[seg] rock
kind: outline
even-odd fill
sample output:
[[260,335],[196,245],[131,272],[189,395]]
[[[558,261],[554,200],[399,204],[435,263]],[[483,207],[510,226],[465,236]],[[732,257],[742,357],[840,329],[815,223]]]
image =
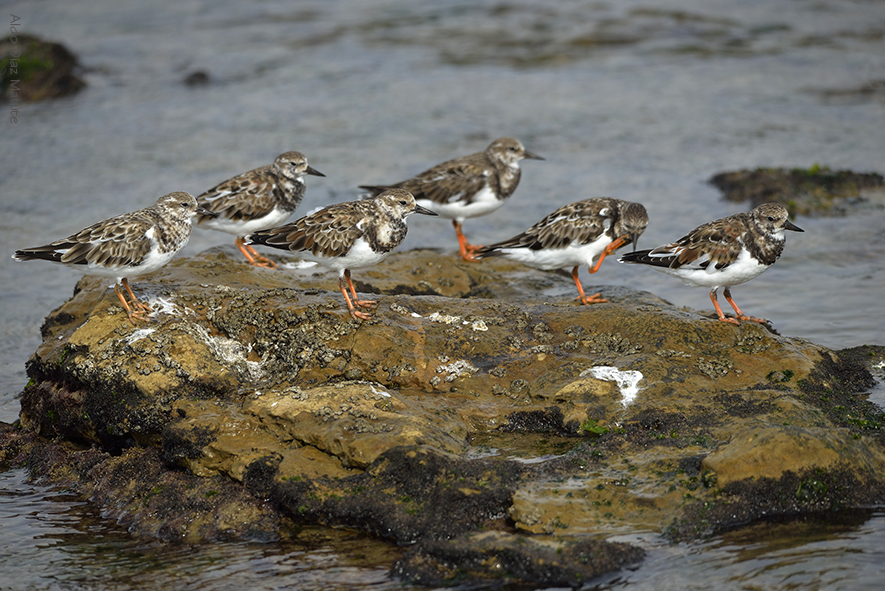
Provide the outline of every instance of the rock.
[[427,544],[411,550],[392,567],[393,574],[413,584],[431,586],[456,584],[465,580],[475,583],[483,581],[501,583],[512,581],[530,581],[534,583],[560,587],[576,587],[604,573],[613,571],[640,560],[644,555],[643,550],[627,544],[588,539],[570,541],[546,539],[542,540],[498,532],[485,532],[466,536],[453,542],[444,541]]
[[224,477],[202,478],[179,471],[169,470],[156,447],[131,447],[115,456],[94,448],[78,449],[69,441],[61,444],[40,439],[23,430],[0,423],[0,462],[27,466],[40,483],[54,485],[75,491],[102,509],[102,516],[116,521],[137,536],[169,542],[200,543],[208,540],[227,541],[272,541],[282,538],[281,532],[292,527],[271,503],[257,499],[241,486]]
[[207,86],[211,80],[209,74],[206,72],[201,70],[197,70],[189,73],[183,78],[182,82],[185,86],[194,87],[198,87]]
[[714,175],[709,182],[722,191],[726,199],[737,202],[749,201],[751,208],[770,201],[781,202],[789,211],[791,216],[830,216],[861,212],[870,208],[881,209],[885,206],[885,179],[879,173],[858,173],[846,170],[833,171],[826,167],[815,165],[808,169],[779,169],[773,168],[725,172]]
[[837,467],[847,459],[859,465],[867,472],[885,472],[885,456],[870,447],[860,439],[855,439],[848,429],[802,427],[775,425],[754,425],[737,430],[730,439],[705,457],[701,463],[701,470],[710,470],[716,474],[716,484],[720,487],[736,481],[758,478],[778,478],[789,471],[798,473],[813,468],[831,469]]
[[[498,577],[488,568],[503,564],[506,580],[559,584],[561,575],[588,577],[639,559],[637,548],[615,546],[583,547],[585,537],[658,530],[679,539],[707,534],[767,515],[865,505],[885,501],[883,415],[863,394],[873,383],[867,366],[880,348],[840,354],[750,322],[735,326],[670,305],[649,293],[595,285],[611,303],[580,307],[574,301],[569,275],[536,271],[500,259],[474,264],[431,251],[398,252],[376,267],[353,274],[358,290],[379,295],[374,319],[357,323],[346,311],[334,271],[296,268],[292,257],[278,256],[282,271],[252,268],[227,247],[178,260],[135,285],[162,312],[148,325],[132,327],[102,281],[84,277],[70,300],[46,318],[42,343],[27,365],[32,382],[23,392],[20,430],[7,429],[1,453],[13,465],[49,439],[95,445],[89,469],[71,473],[44,461],[34,474],[64,473],[68,483],[113,507],[140,532],[167,532],[192,540],[216,540],[220,527],[187,528],[177,515],[139,511],[137,502],[161,502],[167,488],[175,507],[183,487],[126,487],[127,471],[114,463],[143,458],[152,467],[144,478],[223,482],[270,503],[271,513],[260,513],[261,532],[279,531],[286,519],[362,529],[389,541],[416,546],[396,569],[403,577],[432,584],[451,581],[451,566],[463,560],[471,581]],[[242,520],[229,510],[230,536],[247,536],[257,507],[244,502]],[[547,557],[552,550],[529,535],[549,534],[566,558],[554,569]],[[94,495],[95,479],[111,473],[120,497]],[[579,567],[581,553],[598,552],[613,559]],[[485,539],[478,532],[501,532]]]
[[244,477],[244,483],[259,496],[273,498],[290,513],[323,525],[357,527],[402,545],[454,539],[472,531],[499,527],[506,515],[514,491],[525,471],[519,464],[491,459],[470,460],[441,452],[431,447],[397,447],[380,456],[365,472],[339,479],[324,477],[309,479],[299,474],[281,478],[279,458],[270,457],[263,463],[254,463]]
[[24,101],[31,102],[72,95],[78,92],[85,86],[85,82],[77,75],[81,68],[75,55],[61,44],[42,40],[34,36],[23,34],[16,34],[0,40],[0,95],[11,101]]

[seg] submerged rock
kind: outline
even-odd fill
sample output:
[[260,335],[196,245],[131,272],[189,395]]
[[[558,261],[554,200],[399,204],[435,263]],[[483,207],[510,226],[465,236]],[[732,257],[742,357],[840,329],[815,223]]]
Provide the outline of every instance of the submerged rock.
[[[112,505],[145,532],[172,530],[185,539],[216,539],[218,527],[178,531],[181,519],[93,493],[94,481],[126,458],[148,457],[151,478],[240,483],[265,505],[244,505],[245,516],[272,507],[277,518],[359,528],[399,544],[416,544],[394,571],[409,579],[431,584],[492,578],[560,584],[568,577],[586,578],[640,559],[638,548],[604,543],[605,535],[651,530],[682,538],[702,535],[767,515],[854,506],[885,500],[883,414],[862,394],[873,382],[858,353],[842,355],[750,322],[736,326],[672,306],[648,293],[595,285],[611,303],[582,307],[572,300],[573,283],[568,275],[535,271],[506,261],[470,263],[431,251],[400,253],[354,277],[359,291],[381,294],[373,320],[353,321],[342,301],[334,272],[296,267],[294,258],[278,257],[283,272],[248,267],[227,249],[214,249],[175,262],[136,285],[161,311],[153,323],[133,328],[101,280],[83,278],[71,299],[46,318],[43,343],[28,363],[29,384],[22,396],[21,430],[6,430],[5,461],[23,462],[36,440],[54,439],[94,447],[94,466],[67,478],[102,503]],[[232,517],[227,536],[259,535]],[[148,494],[119,478],[114,481],[134,500]],[[554,536],[553,547],[532,538],[533,533]],[[154,495],[161,504],[166,487]]]
[[201,87],[209,85],[211,81],[211,79],[208,73],[202,70],[196,70],[189,73],[183,78],[182,82],[185,86],[192,87]]
[[564,540],[560,539],[539,539],[499,532],[486,532],[467,535],[455,541],[432,542],[410,550],[393,568],[393,573],[412,583],[426,585],[455,584],[464,581],[476,582],[530,581],[543,585],[577,587],[599,575],[616,570],[642,559],[644,552],[637,547],[621,543],[608,543],[591,539]]
[[709,182],[722,191],[726,199],[737,202],[749,201],[752,208],[766,202],[778,202],[787,208],[791,215],[815,216],[822,215],[826,216],[843,215],[866,210],[870,208],[880,209],[885,208],[885,178],[879,173],[858,173],[846,170],[836,171],[817,165],[807,169],[780,169],[772,168],[726,172],[714,175]]
[[15,34],[0,40],[0,96],[11,101],[26,101],[30,102],[76,94],[85,86],[85,82],[77,75],[81,69],[76,56],[61,44],[42,40],[34,36],[25,34]]

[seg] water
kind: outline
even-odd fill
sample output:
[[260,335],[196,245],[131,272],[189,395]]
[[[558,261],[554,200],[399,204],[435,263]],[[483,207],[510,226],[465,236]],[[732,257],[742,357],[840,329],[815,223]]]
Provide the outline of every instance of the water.
[[0,520],[3,524],[3,541],[0,556],[0,590],[133,590],[146,591],[170,589],[199,590],[353,589],[358,588],[381,591],[401,588],[399,584],[388,577],[387,568],[377,563],[397,559],[399,551],[357,532],[314,528],[299,532],[292,542],[273,544],[227,543],[198,548],[133,540],[124,529],[99,517],[93,508],[71,495],[29,483],[22,469],[0,473]]
[[[90,506],[63,492],[28,483],[23,469],[0,473],[0,519],[4,525],[0,556],[1,590],[149,591],[173,588],[191,591],[262,590],[294,589],[305,590],[360,589],[378,591],[412,588],[388,577],[386,568],[372,562],[397,558],[400,551],[349,531],[308,529],[286,544],[220,544],[199,548],[148,543],[131,539],[122,528],[99,518]],[[669,545],[653,535],[620,536],[616,539],[642,545],[649,553],[641,566],[596,580],[591,588],[606,591],[741,589],[781,589],[880,590],[882,578],[882,548],[885,543],[885,512],[868,510],[813,517],[786,523],[762,524],[716,537],[701,544]]]
[[[301,150],[327,178],[310,177],[303,210],[357,197],[356,185],[397,181],[453,156],[481,150],[495,137],[512,135],[548,160],[524,162],[522,184],[508,204],[493,215],[466,222],[465,233],[477,244],[510,237],[561,204],[602,194],[645,203],[652,220],[639,246],[652,246],[675,239],[700,223],[748,208],[724,201],[706,180],[719,171],[762,166],[808,167],[816,163],[838,169],[885,172],[885,90],[885,13],[880,2],[857,0],[779,0],[742,2],[687,0],[603,2],[322,0],[243,2],[186,0],[122,3],[109,0],[0,1],[0,31],[12,13],[21,18],[19,30],[63,42],[82,58],[89,87],[75,98],[21,107],[18,125],[0,118],[0,254],[61,237],[105,217],[142,207],[174,189],[197,193],[247,168],[263,165],[285,150]],[[789,235],[783,258],[764,275],[733,291],[738,304],[748,313],[769,318],[782,334],[802,337],[835,349],[882,341],[883,317],[878,303],[885,281],[885,211],[873,210],[849,218],[797,218],[806,233]],[[335,579],[311,560],[338,562],[336,550],[294,553],[282,547],[226,546],[196,551],[198,558],[170,549],[134,550],[125,536],[115,539],[132,559],[124,569],[108,566],[99,531],[64,521],[26,519],[29,496],[7,495],[0,555],[27,557],[30,569],[20,588],[78,588],[77,569],[99,569],[106,588],[128,588],[143,572],[169,584],[182,568],[193,574],[187,588],[224,589],[227,578],[197,564],[232,562],[259,573],[241,584],[270,589],[280,581],[254,564],[266,555],[331,585]],[[646,541],[654,550],[648,562],[613,587],[643,588],[660,579],[682,589],[722,571],[722,585],[738,588],[791,588],[796,580],[823,588],[850,588],[837,573],[860,571],[882,559],[883,516],[877,514],[841,533],[828,532],[824,549],[793,535],[789,553],[764,550],[765,564],[736,560],[754,541],[671,548]],[[16,264],[4,255],[0,264],[0,420],[13,421],[20,410],[15,396],[27,381],[23,365],[37,345],[42,317],[69,297],[78,275],[49,264]],[[710,310],[707,293],[650,270],[610,262],[584,284],[616,284],[650,291],[680,306]],[[450,223],[414,217],[405,247],[456,248]],[[70,501],[36,487],[35,497],[52,516],[65,514]],[[229,241],[226,235],[197,230],[185,254]],[[353,575],[365,589],[390,584],[376,569],[364,568]],[[34,545],[43,523],[79,533]],[[207,71],[212,83],[195,89],[180,82],[193,70]],[[8,558],[0,566],[4,581],[24,569]]]
[[880,549],[885,537],[885,512],[864,510],[835,515],[821,515],[783,523],[764,523],[716,537],[701,545],[662,546],[654,539],[628,539],[623,541],[644,541],[650,549],[645,563],[634,572],[620,573],[613,580],[597,587],[601,591],[632,591],[669,589],[690,590],[729,589],[756,589],[877,590],[882,588],[883,574]]

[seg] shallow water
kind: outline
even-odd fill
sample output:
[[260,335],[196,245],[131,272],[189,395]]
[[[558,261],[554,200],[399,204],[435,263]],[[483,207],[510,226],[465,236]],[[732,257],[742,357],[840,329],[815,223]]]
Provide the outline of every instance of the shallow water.
[[122,527],[101,518],[89,504],[78,500],[74,496],[29,483],[23,470],[0,472],[0,520],[3,524],[3,535],[0,544],[0,589],[33,590],[66,589],[115,590],[136,589],[146,591],[166,589],[210,590],[257,589],[399,589],[399,584],[388,577],[386,563],[396,559],[400,552],[363,534],[342,530],[311,528],[296,533],[291,542],[272,544],[246,543],[225,543],[196,548],[184,545],[160,544],[133,540]]
[[[307,527],[290,542],[273,544],[241,543],[195,547],[146,543],[129,538],[124,529],[99,517],[89,505],[65,493],[29,483],[23,470],[0,472],[0,515],[4,534],[0,540],[0,590],[64,590],[150,591],[174,588],[191,591],[264,590],[290,589],[309,590],[363,589],[369,591],[422,588],[407,586],[390,578],[384,561],[394,561],[401,551],[355,532]],[[882,548],[885,544],[885,511],[866,510],[808,517],[787,523],[764,523],[715,537],[702,544],[669,545],[653,534],[637,534],[612,538],[641,545],[648,551],[641,566],[598,579],[584,588],[602,591],[640,590],[781,589],[880,590],[882,578]],[[539,587],[509,586],[502,589],[525,591]]]
[[[725,201],[706,181],[716,172],[762,166],[808,167],[816,163],[838,169],[885,172],[885,84],[885,13],[880,2],[860,0],[734,2],[689,0],[540,2],[525,0],[456,2],[361,0],[242,3],[231,0],[122,3],[106,0],[0,1],[0,26],[10,13],[22,18],[20,30],[66,43],[86,65],[87,90],[66,100],[22,106],[17,125],[0,118],[0,254],[61,237],[103,218],[151,204],[160,195],[177,189],[197,193],[245,169],[266,164],[284,150],[301,150],[327,178],[310,177],[303,211],[331,202],[357,198],[356,185],[397,181],[451,157],[481,150],[494,138],[511,134],[548,160],[524,162],[522,185],[501,211],[465,223],[466,234],[478,244],[510,237],[560,205],[588,197],[607,195],[645,203],[652,220],[639,245],[646,248],[677,238],[700,223],[748,208]],[[802,337],[834,349],[884,341],[879,296],[885,286],[885,212],[873,209],[845,218],[797,218],[805,234],[790,233],[783,258],[765,274],[733,291],[746,312],[770,319],[781,334]],[[847,534],[829,533],[827,550],[797,541],[788,554],[765,551],[767,563],[747,563],[715,544],[654,550],[673,559],[652,560],[613,585],[635,587],[673,580],[672,589],[721,575],[730,588],[789,588],[807,574],[821,588],[847,588],[838,575],[881,560],[882,515],[874,514]],[[17,264],[2,255],[0,271],[0,420],[13,421],[20,410],[15,396],[27,382],[23,364],[38,344],[42,317],[69,297],[78,275],[46,263]],[[45,588],[78,588],[70,575],[78,568],[108,568],[93,529],[49,544],[28,546],[41,530],[39,520],[5,517],[0,555],[20,546]],[[708,294],[650,270],[619,265],[612,260],[596,275],[581,274],[587,286],[623,285],[651,291],[678,305],[710,312]],[[168,582],[177,575],[156,564],[192,564],[160,553],[139,554],[124,574],[105,576],[106,588],[127,588],[141,571]],[[448,222],[415,217],[405,247],[456,248]],[[262,549],[280,560],[312,572],[311,559],[337,561],[336,552],[290,555],[285,548]],[[195,561],[230,561],[229,554],[261,552],[236,546],[200,550]],[[197,229],[185,254],[229,241],[227,236]],[[196,567],[189,588],[222,589],[226,581]],[[187,73],[206,70],[212,83],[195,89],[181,84]],[[355,574],[365,588],[384,587],[374,569]],[[272,588],[279,583],[271,574],[249,580],[249,586]],[[0,582],[21,565],[0,561]],[[33,493],[55,507],[66,502],[45,491]],[[14,495],[3,499],[14,508],[32,502]],[[848,537],[861,551],[835,551]]]

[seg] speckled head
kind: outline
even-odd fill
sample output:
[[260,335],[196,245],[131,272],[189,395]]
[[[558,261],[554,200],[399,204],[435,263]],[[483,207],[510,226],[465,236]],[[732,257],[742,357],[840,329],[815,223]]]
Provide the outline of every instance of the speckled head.
[[618,221],[617,226],[615,231],[616,237],[626,237],[624,241],[626,245],[632,243],[634,252],[636,250],[639,236],[643,233],[647,226],[649,220],[647,210],[642,204],[631,202],[626,202],[623,207],[621,213],[621,217]]
[[389,212],[392,216],[404,219],[411,215],[416,213],[426,215],[437,216],[437,213],[417,204],[414,197],[409,191],[397,188],[393,188],[384,191],[374,198],[381,207]]
[[783,230],[788,230],[800,232],[805,231],[789,221],[789,214],[786,208],[775,202],[770,202],[759,205],[749,213],[755,225],[761,234],[776,237],[783,237]]
[[196,215],[203,215],[215,218],[216,214],[200,206],[194,196],[184,191],[177,191],[165,195],[159,198],[155,204],[155,208],[162,212],[163,216],[173,220],[184,221],[188,222]]
[[325,175],[308,165],[308,161],[302,153],[295,151],[288,151],[278,156],[274,161],[273,166],[277,173],[290,180],[300,180],[307,174],[324,177]]
[[531,159],[544,160],[544,158],[533,153],[525,149],[521,142],[513,138],[505,137],[497,139],[490,144],[486,150],[486,153],[491,160],[503,163],[509,166],[515,165],[520,161],[527,158]]

